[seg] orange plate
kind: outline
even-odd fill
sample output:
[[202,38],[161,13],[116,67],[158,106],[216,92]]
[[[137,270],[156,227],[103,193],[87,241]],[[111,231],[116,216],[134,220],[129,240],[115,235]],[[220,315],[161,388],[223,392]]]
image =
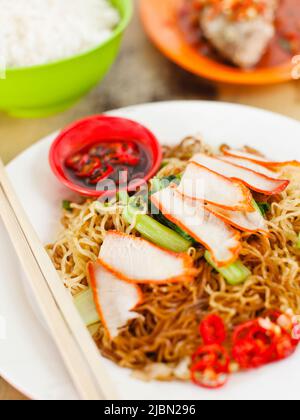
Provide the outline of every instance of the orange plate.
[[153,42],[162,52],[166,56],[183,68],[197,75],[216,81],[242,85],[263,85],[284,82],[292,79],[292,64],[289,62],[284,65],[271,68],[245,71],[226,65],[217,62],[202,55],[186,41],[185,37],[180,28],[178,21],[178,13],[183,3],[183,0],[140,0],[140,12],[142,21],[146,31]]

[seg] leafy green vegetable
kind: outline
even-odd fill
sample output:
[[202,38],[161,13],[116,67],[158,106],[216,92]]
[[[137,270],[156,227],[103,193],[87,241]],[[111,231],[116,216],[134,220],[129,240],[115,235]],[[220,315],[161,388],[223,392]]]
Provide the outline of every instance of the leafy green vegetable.
[[153,178],[151,181],[151,189],[150,194],[153,194],[166,188],[172,183],[179,185],[182,175],[176,175],[178,176],[172,175],[167,177],[161,178]]
[[62,205],[63,209],[67,211],[72,211],[71,204],[72,203],[68,200],[63,200]]
[[160,211],[159,214],[155,215],[155,219],[164,225],[176,232],[185,239],[193,244],[194,243],[195,243],[194,239],[187,233],[175,224],[167,219]]
[[228,283],[233,286],[241,284],[245,282],[251,274],[251,271],[239,260],[232,264],[226,267],[221,268],[216,265],[211,256],[210,252],[206,251],[205,254],[205,259],[217,272],[221,274]]
[[129,224],[135,222],[135,228],[144,238],[157,245],[161,247],[177,253],[186,252],[192,245],[192,243],[185,239],[177,233],[169,228],[163,225],[148,215],[139,213],[139,209],[129,204],[124,210],[123,215],[125,219]]
[[253,203],[255,207],[259,210],[263,217],[265,217],[270,210],[271,208],[270,204],[266,203],[258,203],[254,201]]
[[161,165],[160,169],[162,169],[166,167],[169,163],[169,161],[168,160],[164,160]]
[[[154,178],[151,182],[152,186],[151,193],[152,194],[161,190],[168,187],[172,183],[179,185],[182,177],[182,173],[178,175],[173,175],[159,179],[160,178]],[[172,222],[167,219],[159,210],[155,208],[156,211],[154,217],[157,221],[164,225],[168,227],[177,233],[192,244],[195,243],[194,239],[187,233],[182,230],[182,229]],[[152,203],[149,204],[152,208],[154,207]]]
[[[119,201],[125,205],[123,215],[128,224],[135,222],[135,228],[144,238],[161,247],[177,253],[185,252],[193,245],[193,241],[188,235],[175,225],[171,224],[172,227],[168,227],[166,223],[161,223],[153,218],[143,213],[147,204],[143,197],[131,197],[130,199],[128,193],[119,191]],[[159,180],[155,177],[152,181],[153,186],[153,180]],[[157,187],[162,185],[157,183]],[[168,220],[164,218],[165,222]]]
[[94,302],[93,293],[91,289],[89,287],[89,289],[75,296],[74,301],[75,305],[79,312],[86,326],[90,326],[97,323],[100,319]]
[[296,243],[296,248],[300,249],[300,233],[298,236],[298,239]]
[[120,202],[124,205],[128,205],[129,201],[129,196],[127,192],[128,191],[123,190],[122,192],[121,189],[118,193],[118,197]]
[[182,178],[182,174],[177,174],[179,175],[171,175],[167,177],[162,178],[163,183],[164,182],[168,181],[170,183],[168,184],[174,183],[178,185],[179,185]]
[[154,194],[162,189],[161,183],[161,179],[157,178],[153,178],[150,183],[151,183],[151,186],[150,195]]

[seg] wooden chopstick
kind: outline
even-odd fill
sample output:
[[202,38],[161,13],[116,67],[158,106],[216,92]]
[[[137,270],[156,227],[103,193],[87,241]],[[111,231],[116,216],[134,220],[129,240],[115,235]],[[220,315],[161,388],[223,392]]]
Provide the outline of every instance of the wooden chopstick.
[[30,223],[15,193],[6,173],[3,163],[0,158],[0,214],[28,279],[28,283],[33,292],[59,351],[72,380],[81,398],[87,400],[117,399],[116,393],[103,365],[99,352],[71,299],[42,244]]

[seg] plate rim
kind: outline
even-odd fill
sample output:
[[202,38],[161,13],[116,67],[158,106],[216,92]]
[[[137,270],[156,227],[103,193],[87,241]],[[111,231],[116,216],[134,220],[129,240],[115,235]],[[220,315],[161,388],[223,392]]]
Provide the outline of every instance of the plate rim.
[[[121,112],[128,112],[138,110],[142,108],[146,109],[149,107],[159,107],[163,106],[167,107],[169,104],[178,105],[192,104],[196,105],[199,104],[203,105],[207,104],[222,108],[223,106],[228,107],[247,110],[251,112],[257,112],[261,114],[265,114],[266,116],[280,118],[283,122],[284,120],[288,123],[293,123],[300,127],[300,122],[297,120],[280,114],[275,112],[246,105],[227,102],[199,100],[173,100],[171,101],[165,101],[153,103],[154,102],[129,106],[120,108],[106,112],[105,114],[115,114]],[[5,166],[9,170],[12,166],[17,164],[18,160],[23,158],[30,150],[39,147],[40,144],[45,142],[56,135],[60,131],[56,129],[56,131],[45,136],[21,152]],[[39,397],[31,395],[28,391],[24,390],[22,385],[18,384],[16,380],[11,378],[9,373],[0,366],[0,376],[9,384],[22,394],[33,400],[39,400]],[[17,260],[17,256],[13,257]]]

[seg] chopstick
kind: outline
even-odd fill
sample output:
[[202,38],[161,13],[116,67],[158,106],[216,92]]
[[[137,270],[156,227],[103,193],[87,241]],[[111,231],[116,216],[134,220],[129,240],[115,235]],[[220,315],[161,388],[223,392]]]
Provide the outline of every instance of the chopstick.
[[81,399],[86,400],[112,400],[117,399],[114,387],[107,374],[98,350],[72,301],[48,255],[29,221],[15,193],[6,173],[4,166],[0,158],[0,215],[8,232],[18,257],[27,276],[28,282],[34,294],[41,311],[47,323],[53,339]]

